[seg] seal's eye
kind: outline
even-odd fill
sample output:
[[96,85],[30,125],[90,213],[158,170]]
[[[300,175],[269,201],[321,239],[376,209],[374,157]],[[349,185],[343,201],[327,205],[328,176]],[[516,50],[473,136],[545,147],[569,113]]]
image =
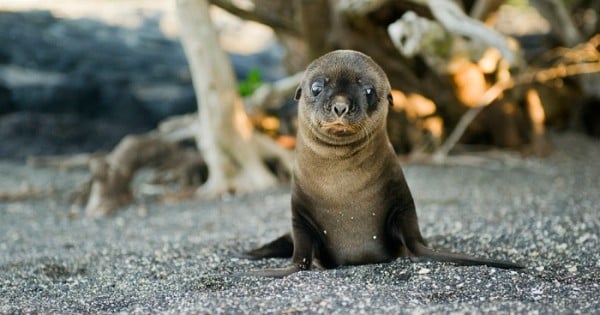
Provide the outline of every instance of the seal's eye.
[[322,91],[323,89],[323,83],[320,81],[316,81],[312,83],[311,87],[311,91],[314,97],[318,96]]
[[367,102],[369,106],[372,106],[377,103],[377,100],[375,90],[373,87],[366,87],[364,91],[367,101]]

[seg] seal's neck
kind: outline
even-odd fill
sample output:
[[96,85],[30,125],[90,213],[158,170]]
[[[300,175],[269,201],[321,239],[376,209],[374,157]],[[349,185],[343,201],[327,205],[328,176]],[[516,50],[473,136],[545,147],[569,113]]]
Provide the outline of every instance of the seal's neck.
[[310,130],[306,128],[300,128],[297,137],[297,142],[296,153],[299,157],[316,159],[325,161],[329,160],[333,160],[337,161],[352,158],[358,155],[370,156],[389,146],[390,148],[387,132],[385,128],[385,123],[371,133],[365,135],[352,142],[340,144],[330,142],[318,136]]

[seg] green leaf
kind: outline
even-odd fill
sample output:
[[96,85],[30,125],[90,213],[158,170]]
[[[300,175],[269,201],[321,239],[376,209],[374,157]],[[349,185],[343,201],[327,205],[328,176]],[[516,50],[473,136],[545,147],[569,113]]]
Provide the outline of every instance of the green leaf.
[[261,69],[255,68],[250,71],[245,79],[239,82],[238,87],[238,91],[241,96],[244,97],[251,95],[263,82],[261,73]]

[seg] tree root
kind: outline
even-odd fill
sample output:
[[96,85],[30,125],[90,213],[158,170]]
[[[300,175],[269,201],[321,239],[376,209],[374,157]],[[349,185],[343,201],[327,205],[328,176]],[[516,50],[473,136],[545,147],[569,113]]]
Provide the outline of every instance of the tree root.
[[117,209],[133,202],[134,198],[131,186],[131,182],[136,172],[143,167],[154,167],[162,173],[161,181],[172,180],[179,180],[183,186],[198,185],[203,179],[199,172],[204,166],[204,162],[197,152],[182,148],[175,144],[166,140],[158,134],[152,132],[147,134],[125,136],[109,155],[91,158],[89,165],[92,174],[90,179],[82,185],[76,194],[75,205],[85,205],[85,212],[87,216],[101,216],[111,214]]
[[275,173],[281,178],[288,178],[291,173],[293,153],[279,145],[266,135],[255,130],[250,138],[242,143],[227,144],[227,150],[219,150],[216,157],[222,169],[213,176],[208,176],[209,171],[202,155],[210,154],[210,150],[199,152],[194,149],[185,149],[173,142],[193,139],[198,133],[198,115],[185,115],[170,118],[160,124],[158,130],[144,134],[127,136],[108,154],[81,154],[70,156],[31,158],[31,163],[38,166],[69,167],[78,167],[87,162],[92,176],[74,192],[74,208],[85,206],[85,215],[93,217],[109,215],[118,209],[132,203],[135,198],[130,184],[138,170],[149,167],[155,170],[152,184],[166,184],[177,182],[182,188],[181,192],[165,194],[158,199],[170,201],[194,197],[207,198],[219,197],[225,194],[241,194],[273,187],[280,182],[266,166],[266,161],[275,162]]
[[227,194],[242,194],[272,188],[279,183],[276,176],[270,171],[265,163],[269,161],[275,161],[278,166],[278,173],[284,177],[291,174],[292,162],[292,152],[279,146],[271,139],[265,135],[255,131],[250,138],[240,143],[227,143],[222,146],[216,145],[203,150],[204,157],[219,161],[212,166],[219,169],[211,173],[211,165],[207,164],[211,175],[205,184],[198,189],[197,194],[202,198],[215,198]]

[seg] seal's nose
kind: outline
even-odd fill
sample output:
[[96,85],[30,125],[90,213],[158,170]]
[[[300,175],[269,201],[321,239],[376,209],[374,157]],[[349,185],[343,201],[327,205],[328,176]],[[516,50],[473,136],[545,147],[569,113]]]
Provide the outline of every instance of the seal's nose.
[[348,108],[348,104],[344,103],[335,103],[333,107],[333,111],[338,117],[342,117],[344,114],[348,112],[349,106]]
[[349,106],[349,101],[346,97],[340,96],[339,96],[335,98],[334,103],[332,107],[332,111],[336,116],[341,117],[346,114],[349,110],[350,104]]

